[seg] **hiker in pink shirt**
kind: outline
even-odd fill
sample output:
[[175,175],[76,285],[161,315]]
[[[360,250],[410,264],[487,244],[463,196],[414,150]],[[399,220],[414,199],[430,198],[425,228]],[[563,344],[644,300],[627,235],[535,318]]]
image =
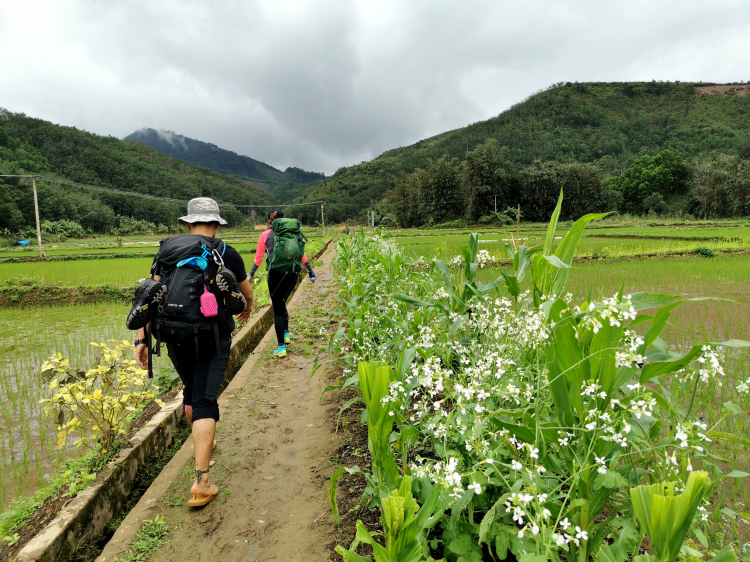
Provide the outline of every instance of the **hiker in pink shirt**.
[[[286,356],[286,344],[291,342],[289,330],[289,315],[285,304],[296,284],[297,276],[287,274],[271,269],[268,273],[268,289],[274,311],[274,321],[278,344],[278,348],[273,356],[280,358]],[[273,221],[278,218],[283,218],[283,213],[279,211],[271,211],[268,222],[269,228],[262,233],[259,239],[253,265],[249,274],[250,279],[252,280],[265,255],[267,255],[267,269],[274,251],[274,233],[270,226]],[[301,261],[307,270],[309,279],[313,282],[318,278],[304,255]]]

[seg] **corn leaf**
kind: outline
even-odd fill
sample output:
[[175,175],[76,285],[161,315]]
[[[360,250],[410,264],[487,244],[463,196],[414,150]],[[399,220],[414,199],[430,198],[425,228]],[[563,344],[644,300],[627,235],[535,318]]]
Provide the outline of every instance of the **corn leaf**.
[[543,248],[543,253],[547,255],[552,254],[552,249],[554,241],[563,198],[563,190],[561,189],[558,199],[558,201],[549,223],[545,241]]
[[552,285],[552,293],[559,296],[561,295],[566,285],[570,270],[569,268],[572,262],[576,248],[584,232],[587,225],[593,220],[600,219],[605,217],[610,213],[601,213],[597,214],[588,214],[578,219],[565,236],[555,252],[555,256],[568,267],[558,267],[554,274]]
[[328,492],[330,505],[332,510],[334,520],[337,526],[340,526],[340,516],[336,500],[337,492],[337,482],[345,472],[345,467],[340,467],[331,477],[329,483],[329,488]]

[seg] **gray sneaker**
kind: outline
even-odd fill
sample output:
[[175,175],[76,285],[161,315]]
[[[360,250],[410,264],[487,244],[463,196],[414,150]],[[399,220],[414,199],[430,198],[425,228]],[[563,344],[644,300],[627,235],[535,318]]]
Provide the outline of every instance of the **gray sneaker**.
[[136,289],[133,301],[133,306],[126,320],[126,325],[129,330],[136,330],[144,327],[150,320],[156,304],[161,301],[164,296],[167,292],[167,285],[163,282],[148,278]]
[[247,302],[244,296],[241,292],[236,277],[232,271],[223,267],[218,272],[216,278],[216,285],[225,295],[225,307],[227,312],[232,315],[237,315],[246,310]]

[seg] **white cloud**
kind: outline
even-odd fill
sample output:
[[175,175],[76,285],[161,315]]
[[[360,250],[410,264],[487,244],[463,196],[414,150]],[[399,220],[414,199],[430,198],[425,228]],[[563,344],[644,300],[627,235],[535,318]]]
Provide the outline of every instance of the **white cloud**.
[[735,0],[699,1],[654,1],[528,0],[523,3],[505,1],[389,0],[346,1],[238,0],[215,2],[188,0],[108,2],[104,0],[0,0],[0,106],[64,124],[121,137],[143,127],[170,130],[283,167],[291,165],[331,173],[338,167],[373,158],[385,150],[492,116],[535,91],[557,81],[688,80],[733,81],[750,79],[745,62],[750,56],[750,3]]

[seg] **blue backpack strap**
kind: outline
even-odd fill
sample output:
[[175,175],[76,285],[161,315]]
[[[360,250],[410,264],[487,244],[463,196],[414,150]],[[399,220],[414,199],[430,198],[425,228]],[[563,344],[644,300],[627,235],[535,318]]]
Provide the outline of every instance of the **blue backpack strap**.
[[223,247],[221,255],[222,259],[226,250],[226,243],[222,240]]

